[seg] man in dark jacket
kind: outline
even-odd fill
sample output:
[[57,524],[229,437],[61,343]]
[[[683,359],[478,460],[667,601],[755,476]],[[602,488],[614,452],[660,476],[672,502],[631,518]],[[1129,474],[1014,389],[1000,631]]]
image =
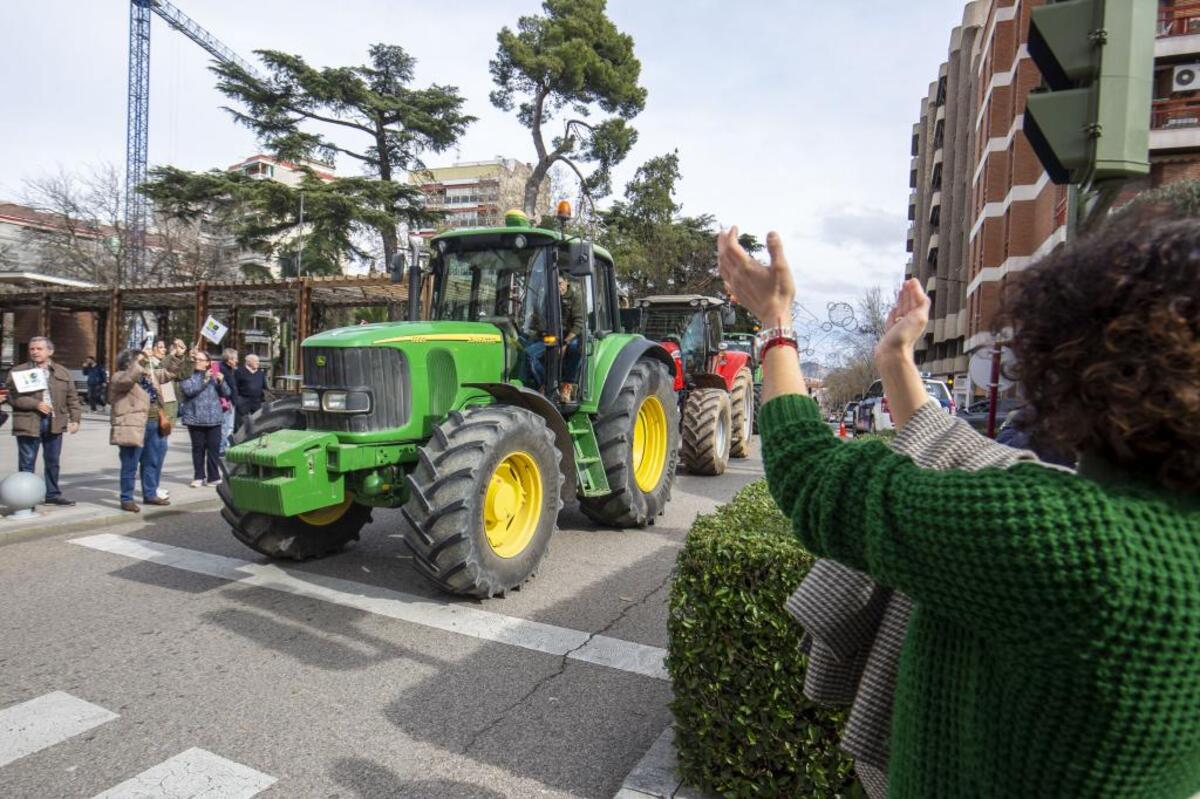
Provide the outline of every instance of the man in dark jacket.
[[[39,336],[31,339],[28,346],[30,362],[12,368],[6,381],[10,405],[13,409],[13,433],[17,438],[19,470],[34,473],[39,445],[44,453],[45,504],[71,506],[74,502],[62,496],[58,483],[63,430],[73,434],[78,431],[81,418],[81,405],[70,370],[51,361],[55,345],[47,338]],[[13,375],[29,370],[41,371],[41,380],[48,388],[19,392]]]
[[259,357],[251,352],[245,359],[245,364],[236,370],[234,383],[231,387],[237,400],[237,416],[235,420],[235,430],[241,427],[245,420],[259,410],[263,403],[266,386],[266,372],[260,368]]
[[96,412],[98,406],[103,407],[106,403],[106,386],[108,379],[106,371],[102,365],[90,357],[85,360],[82,370],[86,378],[87,386],[87,399],[90,411]]

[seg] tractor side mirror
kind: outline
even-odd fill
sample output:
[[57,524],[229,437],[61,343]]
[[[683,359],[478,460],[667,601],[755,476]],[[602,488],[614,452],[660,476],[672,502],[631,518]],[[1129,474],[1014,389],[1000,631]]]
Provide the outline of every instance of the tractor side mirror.
[[728,350],[729,348],[728,344],[723,341],[719,343],[718,348],[719,351],[724,352]]
[[571,277],[581,278],[593,275],[594,271],[594,249],[591,241],[573,241],[568,245],[566,271]]
[[728,305],[723,306],[721,312],[721,317],[723,325],[727,327],[732,327],[736,322],[736,310],[732,305]]

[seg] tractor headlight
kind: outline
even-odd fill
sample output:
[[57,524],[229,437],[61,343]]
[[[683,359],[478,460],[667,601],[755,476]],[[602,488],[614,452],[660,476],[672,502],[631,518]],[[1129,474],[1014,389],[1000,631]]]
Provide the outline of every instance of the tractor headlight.
[[317,411],[321,409],[321,401],[320,396],[317,391],[304,390],[301,395],[302,405],[302,410],[313,411]]
[[371,397],[368,391],[324,391],[321,400],[322,407],[326,412],[343,413],[365,413],[371,411]]

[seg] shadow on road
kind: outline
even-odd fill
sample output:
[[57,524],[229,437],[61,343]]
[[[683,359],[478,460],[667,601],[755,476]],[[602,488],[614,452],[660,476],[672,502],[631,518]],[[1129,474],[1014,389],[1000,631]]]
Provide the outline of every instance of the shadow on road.
[[377,763],[359,758],[344,758],[336,760],[330,771],[331,778],[339,785],[353,792],[353,796],[363,799],[493,799],[505,799],[505,795],[475,784],[446,780],[405,780],[391,770]]

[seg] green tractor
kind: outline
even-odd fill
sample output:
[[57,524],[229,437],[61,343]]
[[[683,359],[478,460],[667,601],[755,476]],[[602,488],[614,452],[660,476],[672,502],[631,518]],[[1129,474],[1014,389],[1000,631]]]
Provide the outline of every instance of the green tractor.
[[563,233],[531,226],[523,214],[510,211],[503,227],[453,230],[433,238],[428,271],[410,264],[408,321],[341,328],[316,334],[302,342],[303,384],[301,394],[268,405],[242,425],[225,457],[229,477],[219,489],[225,517],[240,542],[269,557],[302,560],[334,553],[358,536],[376,508],[401,508],[404,540],[419,572],[449,593],[482,597],[502,595],[532,577],[545,554],[564,501],[576,500],[594,522],[615,527],[645,527],[664,511],[675,476],[679,441],[673,358],[659,344],[621,330],[612,258],[605,250]]

